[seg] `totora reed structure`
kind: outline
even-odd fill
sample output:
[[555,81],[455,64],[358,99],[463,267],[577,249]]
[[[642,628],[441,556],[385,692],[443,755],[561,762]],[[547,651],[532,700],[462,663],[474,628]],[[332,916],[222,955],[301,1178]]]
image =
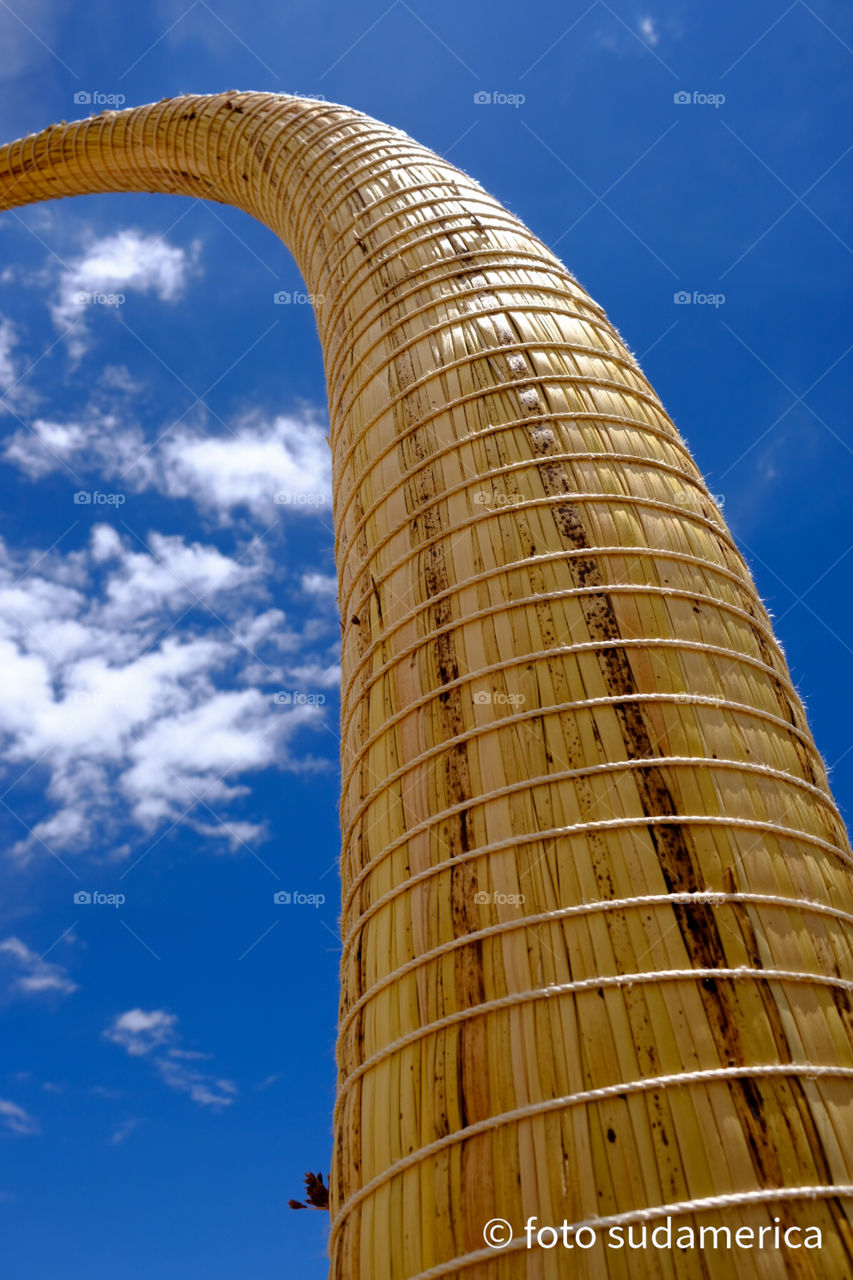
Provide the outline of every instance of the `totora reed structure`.
[[842,1280],[853,1275],[853,881],[850,846],[790,673],[747,568],[683,440],[608,318],[552,253],[471,178],[400,132],[345,107],[270,93],[183,97],[52,127],[0,149],[0,209],[95,191],[169,192],[235,205],[269,226],[293,253],[316,306],[328,388],[342,647],[342,963],[329,1248],[332,1280],[732,1280]]

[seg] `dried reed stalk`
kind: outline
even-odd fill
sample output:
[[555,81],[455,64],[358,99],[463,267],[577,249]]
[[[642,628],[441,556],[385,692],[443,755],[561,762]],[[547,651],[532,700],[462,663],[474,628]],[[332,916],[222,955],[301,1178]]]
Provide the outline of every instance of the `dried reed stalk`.
[[[343,960],[331,1207],[334,1280],[555,1277],[817,1278],[853,1275],[849,1210],[853,1172],[851,1005],[853,914],[850,849],[798,696],[748,571],[680,435],[612,325],[552,253],[470,178],[402,134],[344,107],[268,94],[238,93],[176,99],[47,129],[0,151],[0,207],[105,190],[175,192],[236,205],[268,224],[294,253],[316,305],[328,379],[343,650],[342,732]],[[820,1227],[823,1249],[526,1249],[523,1223],[662,1222],[671,1204],[674,1226]],[[516,1237],[502,1252],[484,1246],[483,1225],[497,1215],[510,1221]]]

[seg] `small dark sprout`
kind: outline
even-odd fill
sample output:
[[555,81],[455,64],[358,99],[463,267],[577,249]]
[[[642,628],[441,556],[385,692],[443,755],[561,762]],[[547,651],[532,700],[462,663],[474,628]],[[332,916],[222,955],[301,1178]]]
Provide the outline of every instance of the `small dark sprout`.
[[321,1173],[315,1174],[308,1171],[305,1175],[306,1203],[291,1199],[287,1202],[290,1208],[296,1210],[312,1208],[322,1210],[329,1210],[329,1191]]

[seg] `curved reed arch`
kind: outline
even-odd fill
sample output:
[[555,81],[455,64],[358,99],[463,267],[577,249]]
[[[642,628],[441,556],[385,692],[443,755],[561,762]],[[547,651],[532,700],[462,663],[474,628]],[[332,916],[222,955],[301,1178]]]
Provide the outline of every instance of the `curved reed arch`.
[[[511,1280],[565,1276],[745,1280],[853,1275],[853,1120],[851,1116],[853,904],[850,849],[799,699],[748,571],[678,431],[607,318],[553,254],[469,177],[404,135],[345,107],[270,94],[235,93],[175,99],[50,128],[0,150],[0,207],[104,190],[174,192],[235,205],[269,225],[292,251],[317,304],[331,410],[337,564],[343,615],[342,865],[345,932],[331,1194],[331,1273],[335,1280]],[[773,1228],[820,1227],[823,1247],[620,1251],[604,1245],[607,1225],[660,1224],[668,1213],[677,1227]],[[594,1248],[527,1249],[522,1227],[532,1216],[542,1225],[599,1224]],[[487,1248],[482,1229],[495,1216],[508,1220],[516,1235],[503,1251]]]

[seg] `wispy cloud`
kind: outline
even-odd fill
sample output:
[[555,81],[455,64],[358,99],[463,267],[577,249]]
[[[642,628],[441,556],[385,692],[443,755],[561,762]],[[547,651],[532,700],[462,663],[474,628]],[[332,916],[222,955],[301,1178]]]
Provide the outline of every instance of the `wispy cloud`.
[[96,310],[106,312],[122,305],[122,296],[128,291],[156,294],[162,301],[175,301],[183,292],[190,269],[195,265],[200,245],[194,244],[189,253],[179,246],[171,245],[163,238],[128,228],[93,241],[84,253],[72,261],[60,272],[55,299],[50,305],[52,319],[60,333],[71,330],[66,337],[72,358],[79,359],[88,348],[90,337],[84,317]]
[[0,1098],[0,1126],[5,1127],[6,1132],[19,1136],[30,1136],[36,1134],[40,1131],[38,1121],[23,1108],[10,1100]]
[[69,977],[66,969],[60,964],[46,961],[14,935],[0,941],[0,958],[4,959],[10,969],[10,992],[22,996],[36,996],[48,993],[63,995],[72,994],[79,986]]
[[654,60],[675,75],[675,70],[665,62],[659,53],[655,51],[665,37],[668,44],[680,40],[683,34],[682,25],[677,14],[667,13],[663,15],[642,13],[631,22],[623,20],[610,4],[600,3],[591,10],[595,19],[590,29],[590,36],[594,48],[610,54],[620,59],[644,57],[644,50],[651,53]]
[[174,1050],[170,1050],[165,1057],[157,1059],[156,1066],[165,1083],[174,1090],[188,1094],[193,1101],[202,1106],[217,1108],[229,1106],[235,1099],[237,1088],[233,1081],[212,1076],[182,1060]]
[[5,392],[18,376],[12,354],[14,347],[17,343],[17,336],[13,326],[9,320],[3,318],[0,322],[0,392]]
[[158,460],[162,486],[169,495],[189,497],[199,506],[224,515],[243,505],[262,518],[276,508],[302,514],[324,513],[331,520],[331,468],[326,426],[307,413],[300,417],[280,415],[267,422],[255,415],[243,421],[230,436],[215,436],[178,432],[164,443]]
[[335,600],[337,596],[337,578],[333,575],[326,575],[314,572],[303,575],[302,580],[302,587],[305,592],[311,595],[328,597]]
[[237,1087],[233,1081],[219,1077],[201,1067],[200,1063],[209,1061],[213,1055],[181,1048],[177,1017],[164,1010],[145,1010],[135,1008],[117,1016],[104,1033],[107,1039],[121,1046],[131,1056],[149,1058],[160,1077],[169,1088],[187,1095],[200,1106],[218,1108],[231,1105],[237,1093]]
[[125,1142],[130,1135],[144,1122],[141,1119],[132,1117],[124,1120],[115,1125],[109,1139],[111,1145],[119,1145]]
[[8,318],[0,318],[0,415],[13,412],[17,415],[34,411],[39,402],[38,392],[25,385],[23,378],[26,368],[25,363],[18,349],[20,345],[20,337],[17,329]]
[[641,18],[638,27],[640,35],[646,43],[653,46],[658,44],[660,40],[660,35],[657,29],[656,19],[648,15]]
[[257,413],[245,413],[232,431],[215,433],[198,426],[166,429],[157,444],[147,442],[144,431],[128,417],[127,398],[117,396],[107,405],[102,398],[92,401],[79,415],[63,420],[41,416],[9,435],[2,456],[33,480],[67,468],[79,476],[94,475],[124,491],[141,492],[152,489],[172,498],[186,498],[225,526],[242,510],[267,523],[285,516],[331,516],[331,470],[326,423],[313,411],[267,419]]

